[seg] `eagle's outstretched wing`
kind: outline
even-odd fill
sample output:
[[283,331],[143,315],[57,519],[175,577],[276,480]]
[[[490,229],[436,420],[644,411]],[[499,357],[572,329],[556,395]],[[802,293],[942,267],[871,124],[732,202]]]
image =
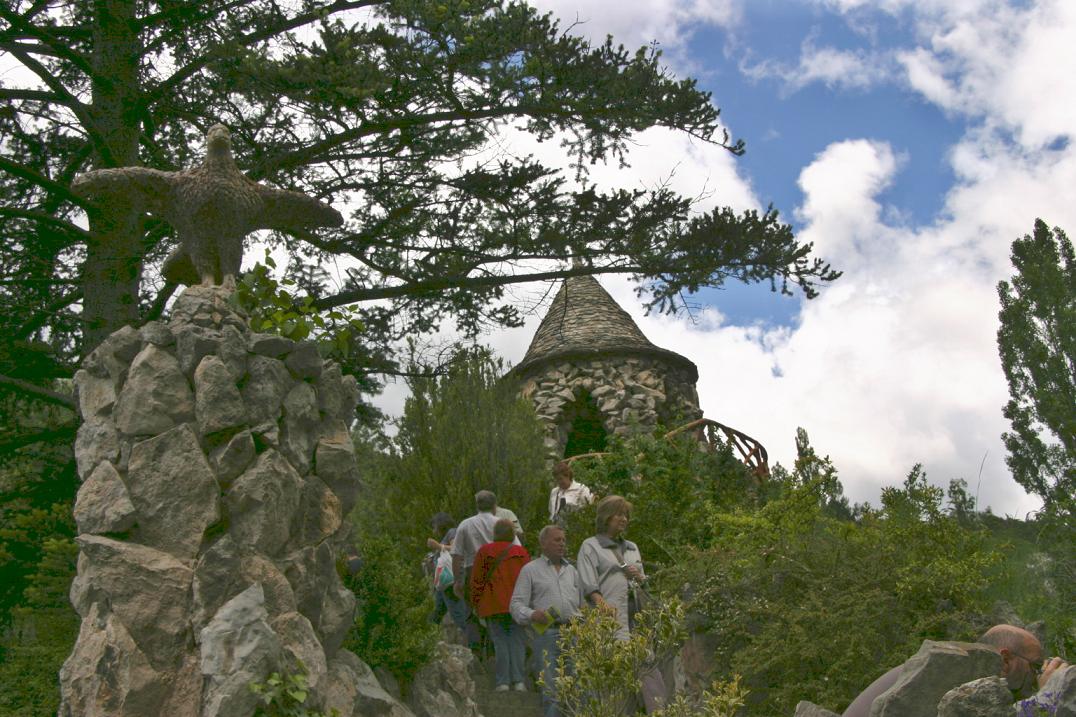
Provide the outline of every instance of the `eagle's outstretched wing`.
[[291,229],[306,229],[325,226],[336,227],[343,225],[343,217],[337,210],[318,200],[298,192],[277,189],[260,184],[254,186],[263,203],[263,210],[256,219],[257,228],[286,230]]
[[125,167],[95,170],[76,176],[71,185],[72,191],[79,196],[97,198],[121,195],[129,197],[145,210],[158,215],[163,215],[170,203],[173,187],[177,178],[177,173],[141,167]]

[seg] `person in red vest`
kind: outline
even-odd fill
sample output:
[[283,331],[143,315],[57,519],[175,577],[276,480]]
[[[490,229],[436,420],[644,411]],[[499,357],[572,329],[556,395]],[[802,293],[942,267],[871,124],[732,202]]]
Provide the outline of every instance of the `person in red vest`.
[[513,543],[515,536],[512,521],[500,518],[494,526],[494,541],[481,546],[476,554],[471,576],[470,593],[471,604],[478,617],[486,619],[494,646],[496,691],[518,690],[524,692],[525,656],[524,627],[514,622],[509,611],[510,601],[520,570],[531,559],[526,549]]

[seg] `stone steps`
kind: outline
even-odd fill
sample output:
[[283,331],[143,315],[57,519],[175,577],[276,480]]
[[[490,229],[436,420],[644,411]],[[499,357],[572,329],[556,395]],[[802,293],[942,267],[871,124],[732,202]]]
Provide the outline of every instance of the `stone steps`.
[[494,691],[493,672],[493,659],[491,657],[481,662],[482,672],[475,680],[475,698],[482,717],[542,717],[541,698],[536,687],[529,678],[526,682],[529,691],[523,692],[510,691],[500,692]]

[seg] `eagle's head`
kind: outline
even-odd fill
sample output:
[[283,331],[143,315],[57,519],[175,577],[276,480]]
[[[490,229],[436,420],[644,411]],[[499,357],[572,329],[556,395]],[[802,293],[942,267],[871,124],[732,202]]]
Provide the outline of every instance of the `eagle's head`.
[[207,148],[208,153],[213,154],[231,154],[231,137],[230,132],[227,127],[221,124],[216,124],[209,128],[206,136]]

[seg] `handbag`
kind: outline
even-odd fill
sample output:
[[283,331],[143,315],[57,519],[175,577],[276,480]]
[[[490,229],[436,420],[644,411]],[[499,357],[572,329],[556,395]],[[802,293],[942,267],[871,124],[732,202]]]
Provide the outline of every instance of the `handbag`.
[[[637,614],[650,607],[655,601],[649,592],[644,588],[642,584],[633,580],[629,580],[628,603],[628,613],[629,627],[633,628]],[[625,565],[623,553],[618,547],[609,547],[608,549],[613,553],[617,560],[619,566]]]
[[454,581],[452,569],[452,558],[451,553],[447,550],[442,550],[436,562],[433,580],[433,586],[436,591],[443,591],[452,585]]

